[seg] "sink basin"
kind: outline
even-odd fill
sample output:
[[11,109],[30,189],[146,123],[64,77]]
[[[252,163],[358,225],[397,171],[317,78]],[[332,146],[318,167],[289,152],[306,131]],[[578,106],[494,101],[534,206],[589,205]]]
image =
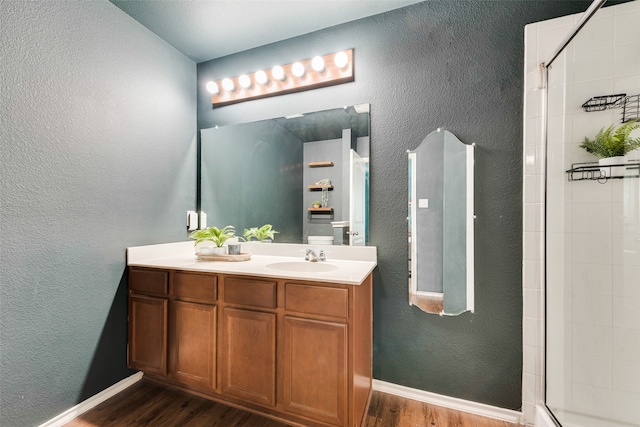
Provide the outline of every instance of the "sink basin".
[[266,267],[271,269],[283,271],[298,272],[325,272],[334,271],[338,269],[339,267],[335,265],[322,262],[296,261],[292,261],[290,262],[280,262],[268,264],[267,263]]

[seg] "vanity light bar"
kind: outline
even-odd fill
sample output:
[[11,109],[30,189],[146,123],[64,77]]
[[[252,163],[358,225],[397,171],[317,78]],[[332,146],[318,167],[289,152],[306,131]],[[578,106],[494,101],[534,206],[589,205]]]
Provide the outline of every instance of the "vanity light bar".
[[255,72],[208,82],[206,87],[212,94],[212,106],[217,107],[262,98],[340,84],[354,81],[354,50],[350,49],[339,53],[325,55],[272,68],[267,70],[259,70]]

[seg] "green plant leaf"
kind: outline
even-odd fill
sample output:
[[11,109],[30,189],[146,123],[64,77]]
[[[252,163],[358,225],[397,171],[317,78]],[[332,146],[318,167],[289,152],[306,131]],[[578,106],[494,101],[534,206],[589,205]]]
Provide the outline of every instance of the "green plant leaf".
[[228,225],[220,229],[214,226],[204,229],[195,231],[189,234],[189,238],[196,239],[194,246],[200,243],[205,241],[209,241],[213,242],[216,246],[220,247],[230,238],[235,237],[235,229],[232,225]]
[[243,240],[250,241],[253,237],[257,240],[262,241],[266,239],[273,239],[276,233],[280,233],[273,229],[271,224],[266,224],[259,228],[255,227],[250,228],[244,230],[243,236]]
[[252,237],[258,238],[256,236],[257,230],[256,226],[251,228],[247,229],[244,229],[243,236],[243,240],[248,242],[249,241],[250,241]]
[[631,138],[630,134],[635,130],[640,128],[637,118],[622,125],[616,129],[613,124],[608,127],[604,127],[597,132],[593,141],[586,137],[580,146],[590,153],[600,158],[606,158],[610,157],[623,156],[632,151],[640,148],[640,137],[635,138]]

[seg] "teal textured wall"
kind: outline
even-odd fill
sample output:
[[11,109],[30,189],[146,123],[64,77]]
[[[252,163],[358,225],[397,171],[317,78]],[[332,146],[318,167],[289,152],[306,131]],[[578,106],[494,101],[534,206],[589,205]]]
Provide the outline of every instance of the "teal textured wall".
[[[521,247],[522,127],[524,31],[525,24],[585,10],[590,2],[514,1],[427,1],[412,6],[211,61],[198,64],[198,127],[205,127],[371,102],[371,244],[378,246],[379,264],[374,276],[374,376],[378,379],[437,393],[513,409],[521,408],[522,330]],[[476,143],[476,311],[451,318],[427,314],[407,304],[407,149],[415,149],[426,135],[439,127],[447,128],[467,143]],[[205,82],[345,49],[355,48],[355,82],[347,84],[212,109]]]
[[39,425],[134,372],[126,369],[126,312],[125,247],[138,245],[186,240],[185,211],[196,206],[196,65],[107,1],[2,1],[0,5],[0,42],[1,49],[0,204],[0,425],[15,427]]
[[[126,362],[125,246],[185,240],[185,212],[196,204],[196,129],[367,102],[372,103],[371,243],[379,247],[379,265],[374,278],[374,369],[375,378],[435,392],[509,408],[520,407],[521,341],[521,140],[523,32],[524,24],[585,10],[589,1],[431,1],[198,65],[196,88],[196,65],[108,2],[28,2],[8,0],[0,4],[1,77],[0,176],[0,425],[35,426],[129,375]],[[406,152],[437,127],[447,127],[463,140],[477,143],[476,313],[449,318],[426,315],[406,303]],[[207,80],[352,47],[356,48],[356,79],[354,83],[229,106],[212,111],[204,85]]]

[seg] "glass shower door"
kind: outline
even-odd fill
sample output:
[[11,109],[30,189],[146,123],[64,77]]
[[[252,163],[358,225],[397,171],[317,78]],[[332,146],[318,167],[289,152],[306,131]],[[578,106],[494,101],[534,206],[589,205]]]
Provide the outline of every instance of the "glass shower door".
[[[603,96],[624,94],[623,98],[640,93],[640,32],[627,26],[631,22],[640,23],[640,0],[599,10],[557,58],[548,70],[547,142],[546,151],[546,404],[562,426],[599,427],[640,426],[640,180],[634,168],[640,163],[640,149],[625,155],[626,176],[612,178],[598,167],[597,158],[580,147],[585,138],[593,139],[601,129],[612,125],[617,128],[623,124],[623,103],[591,111],[583,105]],[[631,134],[640,138],[640,129]]]

